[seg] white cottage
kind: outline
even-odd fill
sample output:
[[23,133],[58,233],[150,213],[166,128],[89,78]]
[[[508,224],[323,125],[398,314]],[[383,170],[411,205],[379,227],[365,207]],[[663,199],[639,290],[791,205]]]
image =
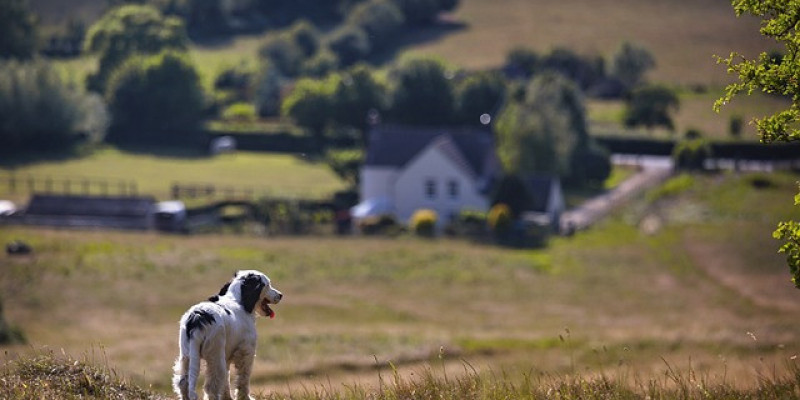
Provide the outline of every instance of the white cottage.
[[392,125],[382,125],[372,128],[365,163],[361,171],[360,191],[362,203],[353,210],[356,219],[375,214],[389,213],[406,223],[417,209],[432,209],[438,213],[440,228],[464,209],[488,211],[490,205],[489,188],[501,173],[500,163],[496,155],[493,137],[489,129],[422,128]]

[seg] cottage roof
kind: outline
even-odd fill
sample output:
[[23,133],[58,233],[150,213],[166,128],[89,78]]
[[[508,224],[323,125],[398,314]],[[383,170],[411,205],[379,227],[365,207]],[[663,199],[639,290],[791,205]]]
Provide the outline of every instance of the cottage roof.
[[395,125],[381,125],[373,128],[370,133],[370,141],[365,162],[366,166],[402,167],[427,146],[433,144],[459,165],[477,176],[483,175],[488,165],[487,158],[494,156],[495,149],[492,134],[488,129],[444,127],[440,128],[422,127],[414,127]]

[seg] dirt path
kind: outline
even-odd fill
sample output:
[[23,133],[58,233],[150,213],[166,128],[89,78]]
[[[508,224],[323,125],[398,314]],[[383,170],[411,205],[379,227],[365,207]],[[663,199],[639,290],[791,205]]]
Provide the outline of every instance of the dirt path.
[[639,166],[640,171],[623,182],[613,190],[589,200],[576,208],[565,212],[561,219],[561,228],[562,232],[585,229],[627,201],[632,197],[644,191],[661,183],[671,176],[673,172],[672,161],[667,157],[639,157],[632,156],[625,158],[618,157],[613,160],[615,164]]

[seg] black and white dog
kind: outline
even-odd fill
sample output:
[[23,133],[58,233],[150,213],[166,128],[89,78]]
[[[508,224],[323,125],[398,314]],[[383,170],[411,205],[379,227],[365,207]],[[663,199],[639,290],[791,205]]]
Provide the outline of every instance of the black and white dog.
[[206,301],[193,306],[181,317],[179,338],[180,352],[174,367],[173,387],[182,400],[194,400],[198,398],[195,390],[200,368],[200,359],[206,360],[206,377],[204,388],[207,400],[232,400],[228,375],[231,363],[236,367],[236,400],[250,400],[249,391],[249,381],[256,348],[257,334],[255,323],[256,314],[274,319],[275,313],[268,305],[279,303],[283,296],[281,292],[273,288],[268,277],[259,271],[248,270],[237,272],[231,281],[225,284],[217,295],[213,296]]

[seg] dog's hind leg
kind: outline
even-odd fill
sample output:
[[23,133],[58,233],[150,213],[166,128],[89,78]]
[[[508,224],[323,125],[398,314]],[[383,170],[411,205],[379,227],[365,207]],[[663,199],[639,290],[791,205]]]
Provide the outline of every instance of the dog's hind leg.
[[252,350],[241,349],[236,351],[233,356],[234,366],[236,369],[236,377],[235,381],[236,389],[236,400],[253,400],[249,395],[249,385],[255,354]]
[[207,362],[206,380],[204,388],[206,396],[209,400],[222,400],[230,398],[230,393],[223,393],[228,386],[227,382],[228,378],[227,363],[225,358],[224,349],[219,349],[206,354],[208,355]]

